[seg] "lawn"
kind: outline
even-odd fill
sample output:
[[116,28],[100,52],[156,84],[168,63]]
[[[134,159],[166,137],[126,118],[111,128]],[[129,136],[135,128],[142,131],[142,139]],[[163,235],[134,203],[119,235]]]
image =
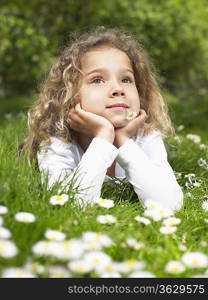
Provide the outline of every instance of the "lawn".
[[[17,156],[18,145],[26,134],[27,124],[25,113],[31,102],[27,98],[9,99],[1,100],[0,145],[0,277],[170,277],[208,277],[207,261],[208,247],[208,128],[207,120],[208,107],[206,98],[182,99],[167,95],[171,116],[176,128],[177,137],[165,140],[166,147],[170,163],[184,192],[184,204],[181,210],[169,218],[163,213],[158,221],[152,216],[147,216],[130,184],[113,179],[104,183],[102,191],[102,198],[110,200],[82,210],[76,204],[76,190],[70,189],[63,205],[54,205],[50,203],[51,197],[57,195],[58,185],[53,190],[49,191],[41,184],[40,175],[34,166],[30,167],[24,159],[19,160]],[[33,215],[16,215],[20,212],[27,212]],[[169,223],[168,227],[163,224]]]

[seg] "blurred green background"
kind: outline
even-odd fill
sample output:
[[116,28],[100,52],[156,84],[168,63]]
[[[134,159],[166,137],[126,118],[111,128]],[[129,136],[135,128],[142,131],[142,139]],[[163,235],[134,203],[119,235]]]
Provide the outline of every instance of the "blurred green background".
[[[187,114],[187,110],[195,110],[197,118],[197,108],[202,107],[200,114],[202,119],[201,127],[207,126],[206,118],[208,110],[207,106],[208,68],[208,0],[202,0],[122,0],[87,0],[29,0],[19,0],[13,1],[1,0],[0,5],[0,56],[1,60],[0,69],[0,111],[1,123],[8,120],[11,114],[26,112],[32,103],[38,92],[38,88],[54,59],[69,40],[70,35],[80,33],[97,25],[103,25],[107,27],[118,27],[134,34],[148,52],[151,60],[156,67],[164,93],[169,103],[171,115],[175,123],[183,123],[190,128],[194,119]],[[182,117],[183,111],[186,111]]]

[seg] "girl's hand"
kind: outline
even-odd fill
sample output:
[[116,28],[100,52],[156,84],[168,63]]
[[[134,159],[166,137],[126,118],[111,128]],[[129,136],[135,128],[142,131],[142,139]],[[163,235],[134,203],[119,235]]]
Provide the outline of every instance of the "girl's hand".
[[114,128],[112,124],[107,119],[103,117],[90,112],[87,112],[81,108],[80,103],[79,103],[74,106],[76,107],[71,109],[68,115],[68,120],[67,120],[71,128],[76,131],[91,137],[100,137],[105,139],[112,143],[113,143],[115,136]]
[[136,135],[139,128],[143,127],[144,123],[148,116],[147,115],[146,113],[142,108],[139,112],[137,117],[131,121],[125,126],[124,127],[115,129],[115,136],[114,145],[119,148],[123,144],[129,139]]

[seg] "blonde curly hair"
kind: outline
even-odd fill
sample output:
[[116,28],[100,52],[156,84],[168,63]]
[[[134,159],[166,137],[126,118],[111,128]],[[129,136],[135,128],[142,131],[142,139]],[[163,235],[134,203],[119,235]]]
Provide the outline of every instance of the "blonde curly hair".
[[69,111],[75,104],[75,99],[80,87],[80,78],[82,77],[81,64],[81,59],[84,54],[96,47],[103,46],[109,46],[120,50],[126,53],[130,60],[133,68],[137,87],[140,99],[140,107],[145,110],[148,116],[146,123],[149,125],[145,127],[144,135],[149,134],[152,130],[156,129],[160,131],[163,137],[169,137],[174,135],[175,131],[168,113],[168,107],[162,96],[157,73],[146,52],[134,36],[117,28],[108,29],[100,25],[93,30],[84,33],[78,37],[74,37],[69,45],[65,47],[56,61],[52,66],[45,81],[41,87],[41,91],[37,100],[28,111],[28,135],[24,141],[19,145],[20,153],[24,148],[28,148],[30,162],[37,158],[37,153],[42,145],[50,144],[50,136],[56,136],[66,142],[70,142],[76,138],[76,132],[71,129],[67,121]]

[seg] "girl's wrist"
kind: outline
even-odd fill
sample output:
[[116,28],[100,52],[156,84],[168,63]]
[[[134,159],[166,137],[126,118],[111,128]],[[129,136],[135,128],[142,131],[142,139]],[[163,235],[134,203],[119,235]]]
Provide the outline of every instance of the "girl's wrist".
[[117,148],[121,147],[124,143],[130,139],[128,136],[119,136],[121,137],[116,137],[114,141],[114,144]]
[[107,131],[103,130],[104,131],[99,131],[97,135],[95,137],[103,138],[104,139],[111,143],[113,143],[115,137],[115,133],[111,131]]

